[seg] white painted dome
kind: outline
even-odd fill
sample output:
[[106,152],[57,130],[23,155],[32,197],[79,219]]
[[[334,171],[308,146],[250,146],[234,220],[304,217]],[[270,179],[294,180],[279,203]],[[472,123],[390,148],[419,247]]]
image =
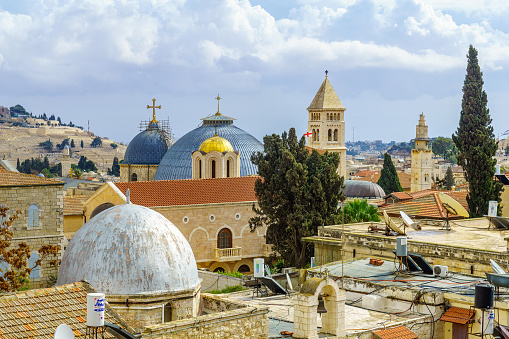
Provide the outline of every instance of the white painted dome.
[[69,242],[61,263],[58,276],[57,285],[67,284],[86,279],[98,292],[116,295],[128,295],[149,292],[174,292],[194,288],[200,283],[195,260],[191,247],[180,231],[167,219],[159,213],[142,206],[131,204],[124,204],[112,207],[100,213],[80,228]]

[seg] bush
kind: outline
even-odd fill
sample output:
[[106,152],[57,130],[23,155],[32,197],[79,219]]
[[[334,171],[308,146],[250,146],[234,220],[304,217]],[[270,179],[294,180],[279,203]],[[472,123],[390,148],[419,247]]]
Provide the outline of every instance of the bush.
[[220,290],[213,290],[208,292],[208,293],[217,294],[222,294],[236,292],[245,290],[247,289],[239,285],[232,285],[234,286],[229,286]]
[[240,278],[244,275],[243,274],[237,271],[231,272],[224,272],[218,271],[220,272],[215,272],[217,273],[228,276],[237,277],[235,278]]

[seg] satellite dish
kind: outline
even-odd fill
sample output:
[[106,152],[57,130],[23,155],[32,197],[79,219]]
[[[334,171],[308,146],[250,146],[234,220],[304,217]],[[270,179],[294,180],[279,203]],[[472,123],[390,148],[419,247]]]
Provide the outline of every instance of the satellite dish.
[[401,211],[400,210],[400,214],[404,224],[409,227],[411,227],[416,230],[418,231],[422,229],[419,223],[412,221],[412,220],[405,212]]
[[457,201],[455,199],[444,193],[439,193],[439,198],[443,206],[448,212],[449,213],[453,215],[457,215],[465,218],[469,218],[469,214],[463,206]]
[[54,335],[54,339],[74,339],[75,337],[71,327],[66,324],[62,324],[57,327],[57,328]]
[[394,222],[388,215],[384,209],[383,214],[384,220],[389,229],[401,235],[405,235],[405,234]]

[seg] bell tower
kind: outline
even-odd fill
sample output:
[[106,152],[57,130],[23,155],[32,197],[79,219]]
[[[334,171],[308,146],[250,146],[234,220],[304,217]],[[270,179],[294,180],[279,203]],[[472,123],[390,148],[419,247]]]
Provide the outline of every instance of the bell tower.
[[419,119],[419,123],[416,127],[415,147],[412,151],[411,156],[411,192],[419,191],[429,189],[431,189],[433,165],[432,158],[432,151],[429,147],[428,128],[426,124],[425,117],[422,112]]
[[328,71],[325,71],[326,75],[322,84],[311,103],[307,109],[309,113],[308,126],[308,131],[309,135],[307,141],[308,146],[321,151],[326,151],[339,153],[340,161],[338,172],[341,176],[346,177],[346,158],[345,135],[345,128],[344,113],[346,109],[343,105],[328,79]]

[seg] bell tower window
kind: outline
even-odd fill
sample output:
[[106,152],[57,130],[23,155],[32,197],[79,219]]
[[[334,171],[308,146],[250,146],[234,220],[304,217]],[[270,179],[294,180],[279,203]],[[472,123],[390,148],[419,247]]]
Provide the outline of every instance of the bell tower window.
[[226,176],[229,177],[230,177],[230,164],[231,160],[227,160]]
[[212,160],[211,165],[211,178],[216,178],[216,161],[214,160]]

